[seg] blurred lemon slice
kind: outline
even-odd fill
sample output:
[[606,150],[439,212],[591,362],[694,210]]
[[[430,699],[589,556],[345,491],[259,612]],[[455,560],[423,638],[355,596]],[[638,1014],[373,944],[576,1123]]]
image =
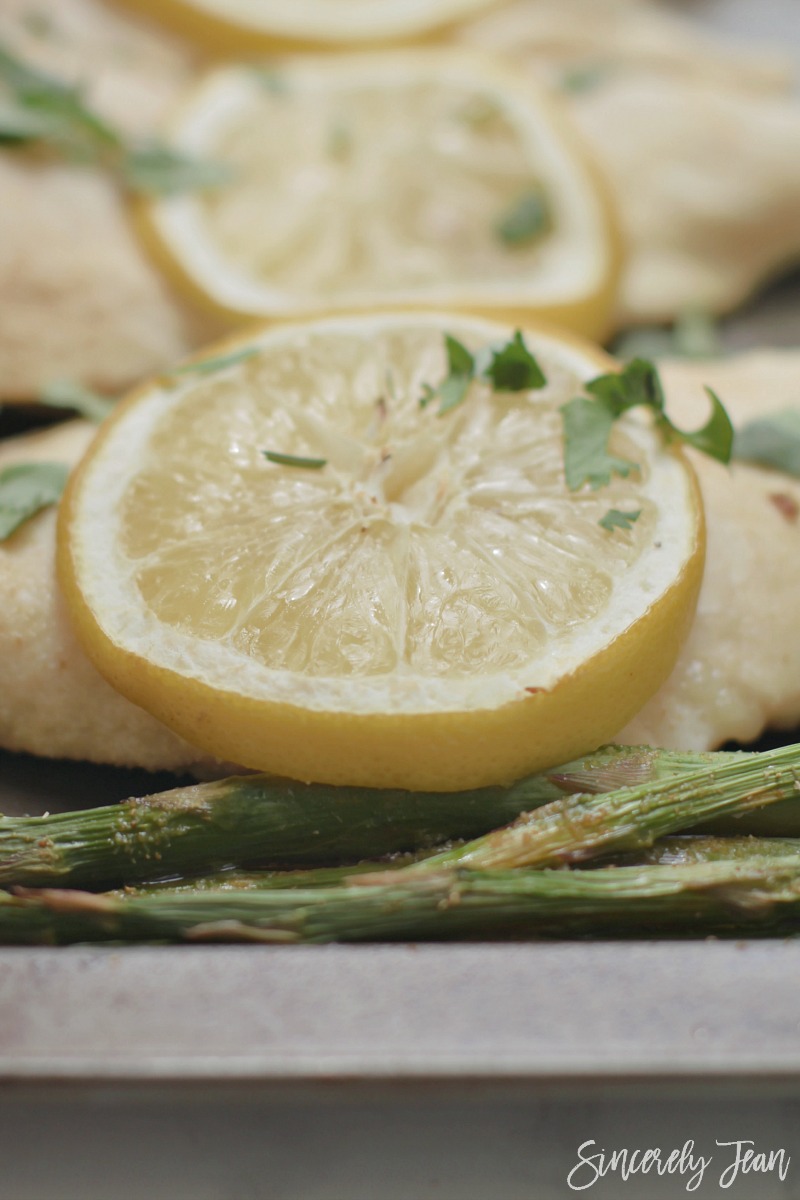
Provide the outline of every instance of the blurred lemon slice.
[[603,189],[559,113],[511,69],[461,51],[427,52],[290,60],[279,68],[225,67],[212,72],[187,99],[171,132],[181,150],[229,163],[233,182],[218,191],[156,199],[146,209],[146,224],[161,261],[210,304],[237,317],[303,318],[337,310],[371,311],[377,308],[460,309],[518,322],[544,315],[592,337],[606,332],[616,284],[619,247]]
[[[249,334],[129,397],[104,424],[69,485],[59,516],[59,575],[78,634],[90,658],[116,688],[197,746],[224,759],[308,781],[447,790],[505,781],[588,750],[622,727],[667,676],[690,623],[702,570],[704,527],[694,477],[680,454],[664,448],[649,419],[629,414],[615,425],[611,449],[638,463],[640,470],[598,491],[568,491],[564,481],[561,406],[610,363],[600,351],[557,333],[528,331],[524,335],[548,382],[538,389],[501,392],[478,380],[450,412],[419,400],[446,375],[445,335],[475,354],[508,342],[510,328],[457,314],[386,314],[281,326]],[[610,508],[641,513],[630,529],[609,532],[598,523]]]
[[298,47],[339,49],[402,40],[418,39],[496,5],[500,0],[128,0],[139,13],[145,12],[214,48],[252,50],[254,45],[271,48]]

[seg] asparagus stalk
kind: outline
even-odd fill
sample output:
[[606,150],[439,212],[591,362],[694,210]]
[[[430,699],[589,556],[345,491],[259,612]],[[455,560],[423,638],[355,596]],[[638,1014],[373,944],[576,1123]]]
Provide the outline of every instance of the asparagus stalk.
[[652,847],[636,855],[635,862],[641,864],[697,864],[721,861],[736,862],[762,861],[772,858],[782,858],[796,854],[800,863],[800,839],[789,838],[731,837],[708,835],[680,835],[661,839],[655,842]]
[[[359,877],[400,870],[404,867],[429,860],[434,856],[429,851],[416,854],[396,855],[390,860],[308,870],[230,869],[192,877],[127,886],[104,894],[121,898],[129,898],[158,895],[197,894],[203,892],[238,892],[272,889],[308,889],[357,882]],[[723,837],[711,835],[677,835],[656,840],[649,849],[602,860],[601,866],[682,865],[727,862],[761,863],[770,858],[787,859],[795,854],[800,868],[800,839],[744,837]]]
[[757,758],[756,754],[741,751],[729,752],[700,752],[660,749],[644,745],[632,746],[609,744],[588,755],[548,771],[548,780],[564,792],[598,794],[659,781],[674,776],[714,767],[730,761],[741,761],[746,757]]
[[356,876],[401,869],[425,858],[431,851],[414,854],[397,854],[383,860],[335,867],[289,870],[232,868],[199,875],[126,886],[103,894],[124,899],[155,895],[197,894],[201,892],[236,892],[272,889],[305,889],[331,886],[343,883]]
[[21,944],[62,943],[77,941],[240,941],[282,943],[519,935],[538,936],[670,931],[732,934],[789,931],[800,926],[800,859],[791,857],[672,866],[611,867],[588,871],[551,870],[477,871],[449,868],[416,876],[401,872],[390,882],[374,887],[342,886],[308,889],[206,892],[125,899],[70,890],[23,890],[23,895],[0,895],[0,942]]
[[[523,813],[514,823],[463,845],[442,852],[404,870],[407,875],[455,864],[481,870],[578,864],[599,856],[648,848],[655,840],[720,816],[732,816],[800,795],[800,745],[792,745],[756,755],[744,754],[703,769],[670,776],[659,781],[593,796],[582,794],[565,796],[530,813]],[[365,877],[361,883],[381,882],[381,874]]]
[[[128,800],[119,805],[37,818],[0,818],[0,885],[70,886],[100,889],[168,876],[213,871],[229,865],[261,861],[287,866],[355,861],[401,850],[431,848],[452,838],[473,838],[575,790],[599,791],[631,778],[643,786],[685,776],[689,781],[720,766],[744,769],[767,761],[768,754],[689,755],[638,748],[610,746],[544,774],[526,778],[508,787],[491,787],[456,793],[419,793],[292,783],[261,775],[238,777]],[[733,812],[743,833],[769,809],[718,806],[709,811]],[[800,825],[800,797],[794,797],[774,806],[794,813],[795,826]],[[700,814],[684,827],[708,820]]]
[[[759,754],[751,752],[693,752],[658,749],[646,746],[628,746],[608,745],[589,755],[548,772],[548,780],[566,792],[597,794],[612,791],[625,786],[634,786],[726,762],[743,761],[747,755],[757,759]],[[707,833],[772,837],[800,837],[800,795],[759,809],[702,822],[697,829]]]
[[454,838],[473,837],[513,820],[519,813],[562,793],[543,776],[533,776],[506,787],[489,787],[455,793],[423,793],[294,783],[262,775],[250,775],[176,789],[106,807],[33,818],[0,818],[0,886],[70,886],[100,889],[162,877],[211,871],[230,865],[261,862],[286,866],[350,862],[401,851],[437,846]]

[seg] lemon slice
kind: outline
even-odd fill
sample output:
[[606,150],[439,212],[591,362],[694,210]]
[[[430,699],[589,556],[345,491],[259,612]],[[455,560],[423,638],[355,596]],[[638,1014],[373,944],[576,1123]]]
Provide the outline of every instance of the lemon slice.
[[[418,399],[446,376],[445,334],[477,353],[509,341],[508,327],[454,314],[388,314],[273,327],[235,341],[130,396],[105,423],[69,484],[59,515],[59,575],[77,631],[91,660],[116,688],[201,749],[240,764],[310,781],[447,790],[505,781],[590,749],[622,727],[667,676],[689,626],[702,571],[702,514],[693,474],[679,453],[665,449],[651,422],[635,410],[615,424],[611,450],[637,462],[641,470],[598,491],[568,491],[564,481],[561,406],[609,364],[601,352],[557,333],[527,331],[525,344],[536,356],[548,383],[535,391],[500,392],[477,380],[447,413]],[[608,531],[598,523],[611,508],[641,514],[629,530]]]
[[145,12],[215,49],[252,51],[254,46],[283,50],[288,46],[338,49],[401,40],[418,39],[496,5],[500,0],[129,0],[140,14]]
[[595,337],[606,332],[617,281],[618,243],[603,189],[559,113],[511,69],[460,50],[289,60],[277,70],[234,65],[213,71],[187,99],[170,135],[181,151],[226,162],[232,169],[232,182],[214,193],[195,193],[154,200],[144,208],[145,226],[161,263],[213,307],[238,317],[303,318],[332,312],[403,308],[462,309],[515,322],[543,316]]

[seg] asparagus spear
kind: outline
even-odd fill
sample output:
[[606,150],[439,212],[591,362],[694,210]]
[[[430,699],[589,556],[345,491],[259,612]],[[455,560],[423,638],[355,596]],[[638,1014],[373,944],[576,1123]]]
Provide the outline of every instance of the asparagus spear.
[[0,895],[0,943],[28,944],[85,941],[241,941],[281,943],[520,935],[539,936],[667,931],[728,933],[789,931],[800,927],[800,860],[796,854],[785,858],[755,859],[749,862],[601,868],[591,871],[550,870],[478,871],[447,869],[414,877],[403,872],[384,885],[371,887],[339,886],[325,888],[163,895],[126,899],[68,890],[24,890],[21,896]]
[[[474,837],[571,791],[600,791],[617,785],[619,780],[642,782],[696,775],[698,766],[759,764],[764,755],[681,754],[648,748],[609,746],[543,775],[528,777],[507,788],[497,787],[457,793],[415,793],[296,784],[261,775],[239,777],[129,800],[117,805],[43,818],[0,818],[0,884],[61,885],[100,888],[178,874],[212,871],[226,865],[263,860],[285,865],[356,860],[408,848],[429,847],[453,837]],[[733,809],[742,833],[768,819],[769,808],[745,810]],[[786,833],[798,825],[800,796],[773,805],[791,815]]]
[[[548,772],[548,779],[566,792],[604,793],[625,786],[634,786],[730,761],[743,761],[748,753],[755,759],[759,754],[752,752],[692,752],[658,749],[646,746],[625,746],[609,745],[583,758]],[[698,825],[697,829],[707,833],[775,837],[787,836],[800,837],[800,796],[745,813],[720,817]]]
[[588,755],[548,771],[548,779],[564,792],[598,794],[657,781],[677,775],[714,767],[730,761],[741,761],[747,757],[756,758],[757,754],[740,751],[730,752],[702,752],[661,749],[644,745],[632,746],[609,744]]
[[748,862],[756,859],[783,858],[796,853],[800,863],[800,839],[789,838],[731,837],[708,835],[679,835],[660,839],[655,842],[652,847],[636,855],[635,862],[641,864],[686,864],[722,861]]
[[106,807],[33,818],[0,818],[0,885],[71,886],[100,889],[143,880],[217,869],[230,864],[261,862],[285,865],[353,862],[394,852],[438,845],[454,838],[473,837],[512,820],[521,812],[562,793],[543,776],[533,776],[506,787],[489,787],[457,793],[421,793],[294,783],[262,775],[250,775],[172,790]]
[[[272,889],[308,889],[357,882],[357,878],[393,871],[433,858],[432,851],[392,856],[390,860],[308,870],[238,869],[234,868],[202,875],[128,886],[105,894],[123,899],[157,895],[196,894],[203,892],[250,891]],[[770,858],[787,859],[795,854],[800,868],[800,839],[744,837],[725,837],[710,835],[677,835],[656,840],[648,849],[603,860],[600,866],[682,865],[727,862],[761,863]]]
[[416,854],[401,854],[389,856],[384,860],[342,866],[292,870],[231,868],[199,875],[149,882],[137,885],[129,885],[103,894],[124,899],[155,895],[197,894],[201,892],[236,892],[272,889],[305,889],[331,886],[343,883],[356,876],[400,869],[423,859],[432,852],[423,851]]
[[[658,838],[692,827],[716,817],[735,815],[800,795],[800,744],[753,755],[747,754],[724,760],[718,765],[668,777],[659,781],[593,796],[582,794],[565,796],[529,813],[524,813],[512,824],[454,849],[448,849],[404,870],[406,875],[453,865],[482,869],[534,866],[541,867],[583,862],[599,856],[647,848]],[[381,874],[364,877],[362,883],[381,882]]]

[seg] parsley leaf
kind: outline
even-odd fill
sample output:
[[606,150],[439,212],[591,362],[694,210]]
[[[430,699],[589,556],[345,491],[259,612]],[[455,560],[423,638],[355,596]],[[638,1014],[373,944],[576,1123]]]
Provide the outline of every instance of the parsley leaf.
[[69,474],[69,469],[65,464],[45,462],[14,464],[0,472],[0,541],[6,540],[27,520],[43,509],[57,502],[61,496]]
[[611,533],[617,528],[625,531],[629,530],[641,514],[642,509],[631,512],[611,509],[599,520],[598,524]]
[[494,228],[497,237],[509,247],[524,246],[545,234],[552,227],[552,215],[547,197],[541,186],[525,191],[497,221]]
[[12,146],[43,145],[73,161],[87,162],[109,170],[130,190],[166,194],[215,187],[230,178],[230,171],[223,165],[190,158],[156,143],[139,144],[127,141],[120,133],[86,103],[79,88],[48,75],[20,60],[0,44],[0,83],[5,94],[0,97],[0,142]]
[[436,390],[440,400],[438,412],[439,417],[460,405],[464,399],[472,381],[472,375],[450,374]]
[[86,106],[77,87],[63,82],[21,61],[0,45],[0,80],[11,94],[10,103],[19,115],[26,113],[33,123],[38,123],[38,132],[29,134],[27,139],[47,141],[56,146],[63,152],[78,158],[90,157],[95,153],[119,148],[122,140],[109,124]]
[[465,346],[450,335],[445,335],[445,345],[447,354],[449,375],[467,375],[471,377],[474,373],[475,367],[475,360]]
[[730,418],[720,398],[710,387],[706,386],[704,390],[712,403],[712,414],[705,426],[694,432],[679,431],[666,417],[663,418],[669,426],[674,440],[679,440],[699,451],[726,464],[730,461],[733,447],[734,431]]
[[54,408],[73,410],[93,422],[99,424],[107,417],[114,407],[115,401],[76,382],[67,380],[55,380],[44,387],[38,396],[42,403]]
[[654,413],[657,426],[668,441],[682,442],[724,463],[730,460],[733,438],[733,428],[726,410],[714,392],[705,388],[712,403],[712,413],[706,424],[698,431],[686,432],[678,429],[666,414],[663,389],[656,367],[646,359],[634,359],[619,372],[600,376],[585,385],[589,397],[577,397],[561,407],[564,429],[566,482],[571,491],[588,482],[594,490],[609,483],[612,474],[627,476],[636,465],[608,454],[608,441],[614,421],[631,407],[646,406]]
[[612,474],[627,476],[637,465],[628,460],[610,455],[607,449],[610,434],[617,414],[604,404],[585,397],[576,397],[560,407],[564,428],[564,465],[567,487],[574,492],[587,482],[594,491],[610,483]]
[[624,331],[613,342],[612,351],[617,357],[625,359],[637,357],[653,358],[664,357],[675,357],[698,361],[719,357],[724,353],[716,323],[712,315],[700,308],[687,308],[680,312],[671,327],[642,327]]
[[19,144],[47,138],[53,133],[52,120],[48,115],[25,107],[12,100],[2,99],[0,103],[0,144]]
[[120,173],[127,186],[133,191],[164,195],[171,195],[193,190],[205,190],[221,186],[232,179],[233,172],[227,165],[217,162],[189,157],[160,144],[153,143],[130,149],[121,160]]
[[613,72],[612,64],[600,62],[586,63],[566,69],[560,79],[560,88],[568,93],[579,94],[593,90],[605,81]]
[[419,403],[424,408],[438,397],[440,402],[438,416],[442,415],[456,407],[463,401],[472,382],[479,381],[490,383],[495,391],[513,392],[544,387],[547,381],[537,361],[526,346],[521,331],[516,331],[512,339],[503,346],[482,348],[473,356],[464,345],[448,334],[444,336],[448,365],[448,374],[436,388],[424,383]]
[[709,359],[718,357],[723,353],[717,324],[712,314],[700,308],[688,308],[680,312],[673,327],[674,353],[680,357],[697,360]]
[[419,402],[421,407],[425,407],[438,397],[440,402],[438,412],[440,416],[458,406],[463,400],[475,375],[475,361],[472,355],[464,345],[450,335],[445,334],[445,344],[448,366],[448,373],[444,380],[435,388],[428,384],[423,384],[423,392]]
[[275,451],[265,450],[261,452],[267,460],[278,465],[308,469],[321,469],[326,465],[328,460],[323,458],[296,456]]
[[645,359],[635,358],[625,365],[620,373],[615,372],[600,376],[587,383],[585,390],[595,397],[617,417],[630,408],[642,405],[650,407],[660,414],[664,411],[664,395],[658,372],[652,363]]
[[492,383],[495,390],[513,392],[532,389],[539,389],[546,386],[547,381],[537,361],[525,344],[521,333],[518,329],[510,342],[498,350],[494,351],[491,362],[484,374]]
[[226,354],[189,362],[174,368],[167,374],[171,376],[190,374],[208,375],[245,361],[260,353],[260,348],[256,346],[251,346]]
[[253,63],[250,68],[252,75],[266,92],[275,96],[282,96],[287,94],[289,87],[286,75],[275,65],[266,62],[264,63]]
[[736,459],[776,469],[800,479],[800,413],[795,409],[788,409],[753,420],[736,432],[734,441],[733,454]]

